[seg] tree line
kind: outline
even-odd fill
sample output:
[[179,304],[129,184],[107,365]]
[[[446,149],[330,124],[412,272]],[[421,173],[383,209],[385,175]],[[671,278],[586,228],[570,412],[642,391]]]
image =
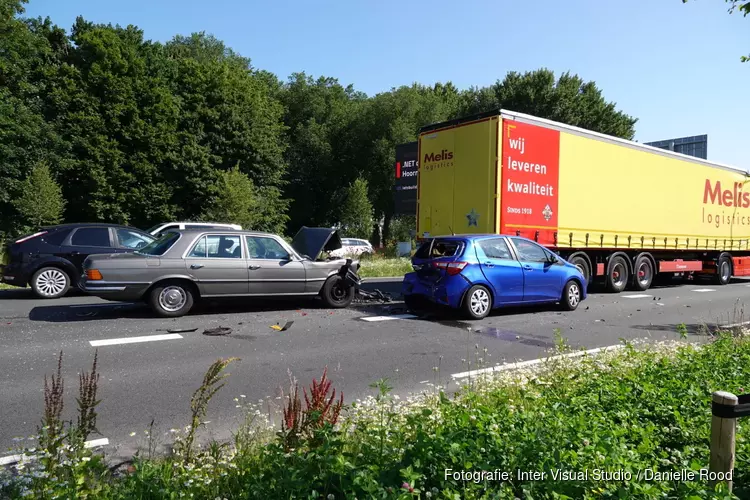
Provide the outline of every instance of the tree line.
[[262,69],[209,34],[176,35],[167,43],[150,42],[137,27],[90,23],[80,16],[68,32],[48,19],[23,17],[25,0],[0,0],[0,233],[17,234],[44,223],[106,221],[145,227],[167,220],[226,220],[254,229],[292,234],[302,225],[323,226],[341,225],[349,236],[371,237],[374,221],[385,221],[386,234],[393,217],[393,173],[395,145],[415,140],[420,126],[501,107],[538,116],[632,140],[636,119],[617,109],[616,103],[607,101],[595,83],[568,72],[557,76],[546,68],[524,73],[510,72],[491,86],[459,90],[451,82],[426,85],[416,83],[369,96],[333,78],[296,73],[284,80]]

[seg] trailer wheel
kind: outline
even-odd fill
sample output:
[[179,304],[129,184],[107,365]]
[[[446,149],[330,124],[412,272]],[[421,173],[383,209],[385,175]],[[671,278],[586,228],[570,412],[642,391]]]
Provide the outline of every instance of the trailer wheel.
[[634,290],[644,291],[650,288],[654,278],[654,272],[653,265],[650,259],[644,255],[641,255],[636,261],[634,267],[634,274],[632,278],[632,282]]
[[589,286],[591,283],[591,270],[587,261],[584,257],[580,255],[576,255],[568,261],[575,266],[580,270],[584,277],[586,281],[586,286]]
[[717,273],[715,278],[715,282],[719,285],[727,285],[731,281],[732,273],[732,265],[731,258],[725,254],[721,254],[717,262]]
[[627,261],[622,256],[618,255],[613,258],[610,262],[606,279],[606,283],[608,291],[618,293],[625,289],[629,280],[629,273]]

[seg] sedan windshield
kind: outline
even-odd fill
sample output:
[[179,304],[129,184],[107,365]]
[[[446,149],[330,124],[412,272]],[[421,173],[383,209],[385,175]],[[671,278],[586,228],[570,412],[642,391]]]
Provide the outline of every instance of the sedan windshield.
[[135,251],[135,253],[144,255],[159,256],[163,255],[179,238],[181,234],[174,232],[167,232],[162,236],[141,249]]

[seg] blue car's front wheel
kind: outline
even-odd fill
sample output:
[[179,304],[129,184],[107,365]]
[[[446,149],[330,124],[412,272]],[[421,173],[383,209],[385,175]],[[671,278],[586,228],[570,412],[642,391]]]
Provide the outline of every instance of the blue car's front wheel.
[[466,293],[462,306],[464,314],[471,319],[476,319],[476,320],[485,318],[491,310],[492,304],[491,294],[487,288],[481,285],[474,285]]
[[574,280],[569,280],[563,290],[563,293],[561,299],[561,304],[565,310],[571,311],[576,310],[581,301],[581,289],[578,283]]

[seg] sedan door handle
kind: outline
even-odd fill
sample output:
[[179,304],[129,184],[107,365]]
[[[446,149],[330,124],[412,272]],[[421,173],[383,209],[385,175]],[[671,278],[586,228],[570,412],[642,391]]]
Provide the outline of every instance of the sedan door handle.
[[252,265],[247,268],[250,270],[257,270],[261,268],[261,266],[257,265]]
[[203,265],[197,264],[193,264],[189,267],[192,269],[199,269],[204,267]]

